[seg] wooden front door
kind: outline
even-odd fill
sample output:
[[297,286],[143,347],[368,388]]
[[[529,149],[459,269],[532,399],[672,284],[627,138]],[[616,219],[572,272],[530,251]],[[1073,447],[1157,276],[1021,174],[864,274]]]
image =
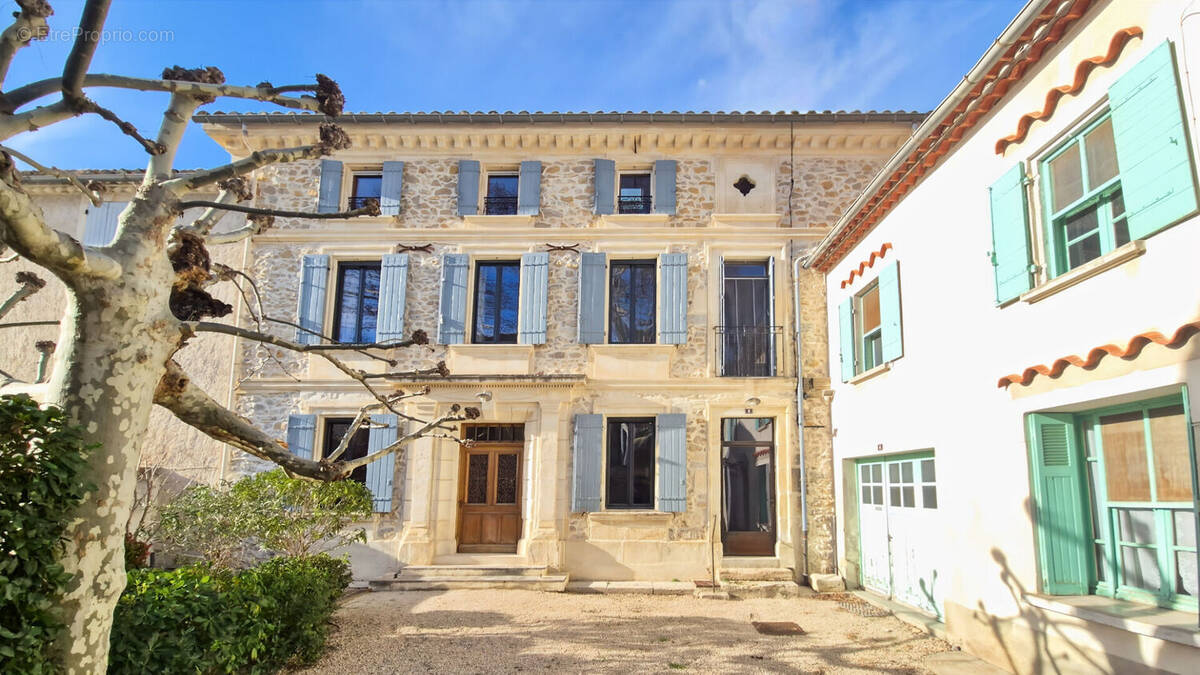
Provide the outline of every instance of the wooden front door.
[[458,551],[463,552],[515,552],[521,529],[520,500],[522,443],[477,443],[471,447],[462,449],[460,476],[459,503]]

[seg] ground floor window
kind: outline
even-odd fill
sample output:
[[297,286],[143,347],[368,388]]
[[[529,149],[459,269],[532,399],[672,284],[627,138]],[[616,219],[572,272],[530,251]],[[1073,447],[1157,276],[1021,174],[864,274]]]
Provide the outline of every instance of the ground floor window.
[[607,423],[607,479],[606,504],[608,508],[642,508],[649,509],[654,507],[655,418],[610,418]]
[[[325,422],[321,457],[328,457],[335,451],[353,424],[354,418],[350,417],[338,418],[326,418]],[[337,459],[346,461],[357,459],[367,456],[369,449],[369,432],[365,425],[360,427],[351,440],[345,450]],[[365,484],[367,476],[367,466],[360,466],[352,471],[349,478]]]

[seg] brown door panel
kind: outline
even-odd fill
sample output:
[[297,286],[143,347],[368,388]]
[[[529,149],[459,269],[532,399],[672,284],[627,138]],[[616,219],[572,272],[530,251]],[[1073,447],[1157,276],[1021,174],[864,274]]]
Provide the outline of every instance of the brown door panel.
[[458,547],[461,552],[515,552],[521,529],[520,488],[521,446],[506,444],[477,443],[469,449],[464,449],[461,456]]

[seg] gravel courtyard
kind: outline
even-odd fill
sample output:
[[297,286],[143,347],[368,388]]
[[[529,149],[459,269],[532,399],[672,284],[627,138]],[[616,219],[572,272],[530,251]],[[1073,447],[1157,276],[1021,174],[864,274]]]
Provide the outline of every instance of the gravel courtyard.
[[[951,649],[947,643],[928,636],[893,617],[867,618],[842,610],[836,602],[806,598],[796,599],[700,600],[687,596],[587,595],[508,590],[459,590],[451,591],[361,593],[346,599],[334,618],[336,624],[325,659],[301,673],[499,673],[556,671],[565,673],[696,672],[848,673],[867,672],[925,673],[924,657]],[[798,636],[770,636],[757,633],[751,621],[788,621],[797,623],[807,634]]]

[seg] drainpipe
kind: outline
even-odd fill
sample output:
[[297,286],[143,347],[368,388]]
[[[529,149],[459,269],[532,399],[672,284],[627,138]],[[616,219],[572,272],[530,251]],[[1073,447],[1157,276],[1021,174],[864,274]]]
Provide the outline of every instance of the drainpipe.
[[[792,275],[794,290],[794,337],[796,357],[796,413],[798,434],[800,475],[801,532],[804,543],[804,561],[803,578],[807,580],[809,571],[809,560],[807,490],[807,481],[803,407],[804,403],[803,378],[803,351],[801,335],[801,317],[800,278],[799,274],[801,259],[797,257],[792,260]],[[789,249],[794,246],[794,242],[789,242]]]

